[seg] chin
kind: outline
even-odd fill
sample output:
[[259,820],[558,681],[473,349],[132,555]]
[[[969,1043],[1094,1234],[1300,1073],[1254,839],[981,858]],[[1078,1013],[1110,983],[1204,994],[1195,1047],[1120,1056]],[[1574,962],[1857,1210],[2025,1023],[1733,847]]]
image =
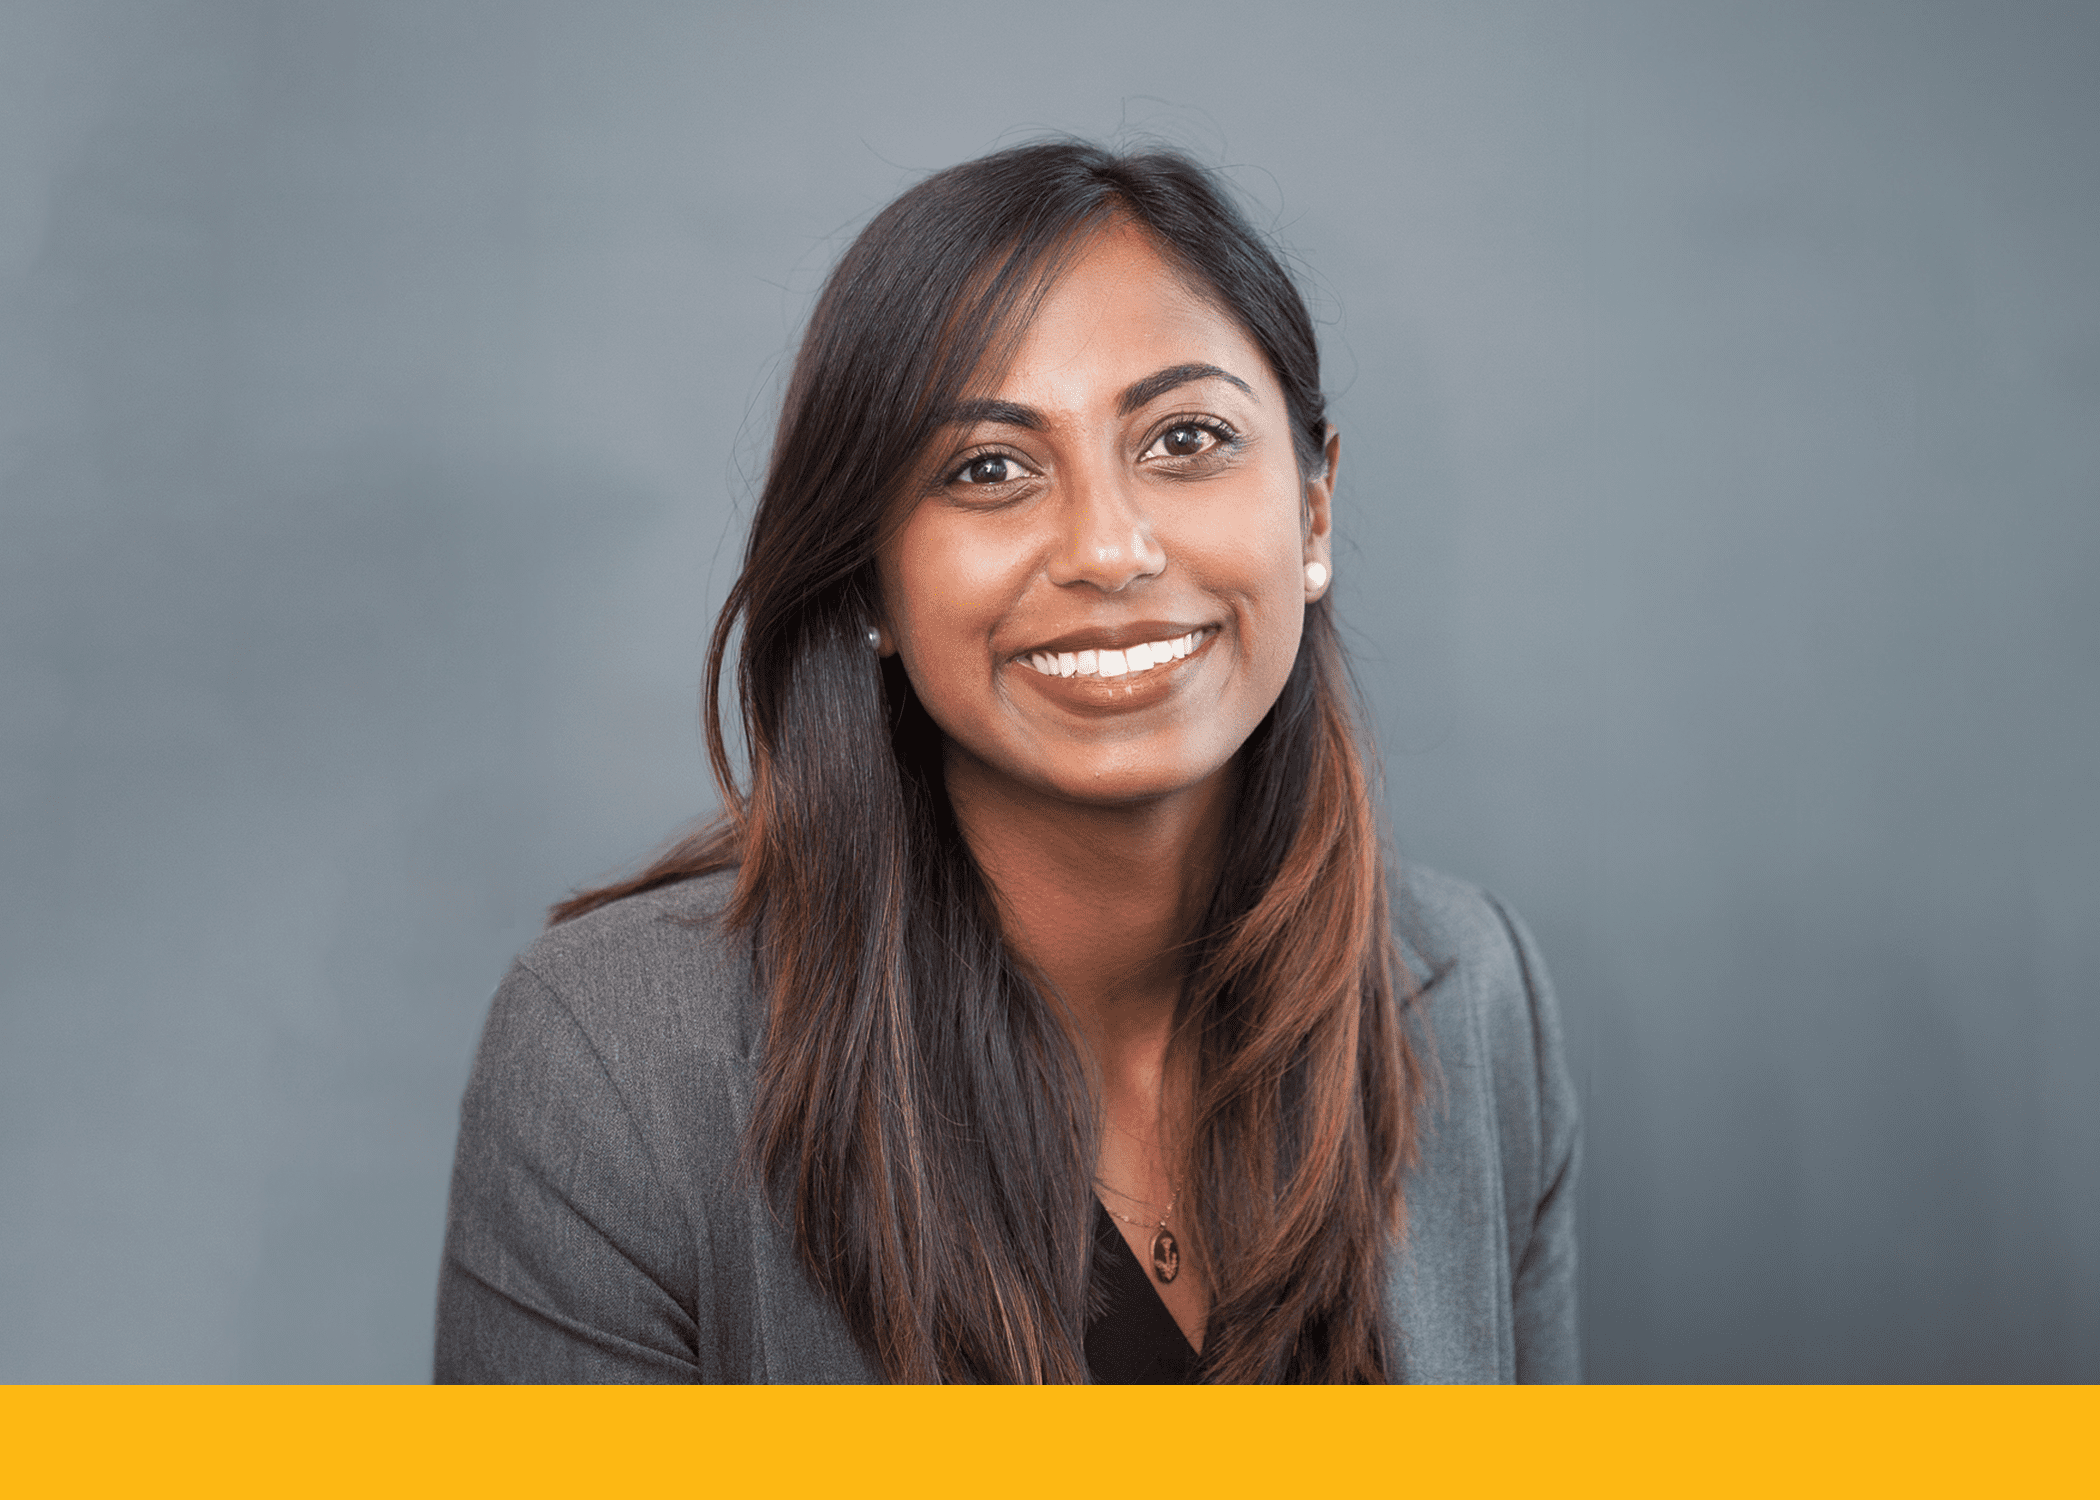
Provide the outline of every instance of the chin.
[[1230,756],[1220,760],[1165,762],[1150,758],[1139,764],[1122,757],[1089,768],[1067,767],[1044,779],[1045,788],[1063,799],[1094,806],[1134,806],[1197,791],[1213,780],[1229,764]]

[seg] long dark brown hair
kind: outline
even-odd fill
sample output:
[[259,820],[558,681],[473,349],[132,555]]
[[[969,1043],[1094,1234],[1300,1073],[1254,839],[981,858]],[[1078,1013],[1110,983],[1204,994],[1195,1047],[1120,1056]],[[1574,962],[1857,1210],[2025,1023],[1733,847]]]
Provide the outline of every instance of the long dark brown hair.
[[[711,637],[706,734],[726,813],[629,880],[578,895],[554,909],[559,922],[629,894],[734,866],[739,874],[727,921],[749,934],[768,1012],[748,1157],[787,1214],[807,1269],[891,1380],[1083,1381],[1097,1105],[1083,1048],[1056,1003],[1005,947],[994,899],[956,824],[941,774],[941,738],[896,659],[879,659],[864,635],[876,612],[875,557],[949,409],[1011,350],[1041,294],[1091,231],[1118,217],[1136,225],[1254,338],[1283,387],[1302,473],[1320,473],[1326,432],[1314,331],[1303,301],[1275,256],[1200,167],[1169,151],[1124,156],[1065,140],[1010,149],[933,175],[877,214],[832,272],[803,335],[741,570]],[[1329,601],[1308,605],[1299,655],[1277,702],[1244,746],[1220,876],[1191,949],[1172,1042],[1193,1080],[1193,1112],[1177,1165],[1187,1234],[1214,1291],[1200,1369],[1212,1381],[1381,1381],[1392,1366],[1381,1302],[1386,1258],[1400,1232],[1422,1077],[1402,1012],[1412,988],[1390,933],[1379,822]],[[723,665],[740,626],[736,688],[749,767],[748,790],[734,776],[719,709]]]

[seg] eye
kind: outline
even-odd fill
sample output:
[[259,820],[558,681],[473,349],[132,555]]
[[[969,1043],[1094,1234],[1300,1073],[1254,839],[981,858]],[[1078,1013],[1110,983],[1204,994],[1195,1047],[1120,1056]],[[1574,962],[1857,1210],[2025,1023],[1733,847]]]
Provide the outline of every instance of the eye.
[[1144,454],[1143,458],[1185,461],[1212,455],[1222,456],[1219,450],[1237,446],[1238,436],[1230,428],[1211,420],[1177,419],[1158,434]]
[[1018,462],[1008,455],[997,453],[983,453],[965,460],[951,477],[951,482],[974,486],[1003,484],[1023,477],[1026,472]]
[[1160,444],[1168,455],[1180,457],[1192,456],[1203,451],[1215,438],[1213,434],[1200,427],[1185,424],[1171,428],[1161,436]]

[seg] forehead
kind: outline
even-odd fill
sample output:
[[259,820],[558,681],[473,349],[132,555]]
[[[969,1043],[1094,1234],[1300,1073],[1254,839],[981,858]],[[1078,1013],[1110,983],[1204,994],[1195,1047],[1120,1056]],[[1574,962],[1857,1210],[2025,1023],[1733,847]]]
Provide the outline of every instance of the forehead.
[[990,383],[999,394],[1039,405],[1078,405],[1155,371],[1183,364],[1213,364],[1245,380],[1261,399],[1282,406],[1282,394],[1259,347],[1215,295],[1161,253],[1149,236],[1127,221],[1113,221],[1088,237],[1043,293],[1000,375]]

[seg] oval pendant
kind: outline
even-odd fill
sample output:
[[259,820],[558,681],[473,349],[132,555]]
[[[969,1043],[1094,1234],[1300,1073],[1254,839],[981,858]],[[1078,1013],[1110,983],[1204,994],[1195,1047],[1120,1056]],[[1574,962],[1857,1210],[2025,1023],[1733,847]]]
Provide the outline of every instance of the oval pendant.
[[1156,1279],[1163,1284],[1173,1283],[1179,1273],[1179,1258],[1178,1245],[1171,1232],[1162,1227],[1156,1233],[1151,1246],[1153,1268]]

